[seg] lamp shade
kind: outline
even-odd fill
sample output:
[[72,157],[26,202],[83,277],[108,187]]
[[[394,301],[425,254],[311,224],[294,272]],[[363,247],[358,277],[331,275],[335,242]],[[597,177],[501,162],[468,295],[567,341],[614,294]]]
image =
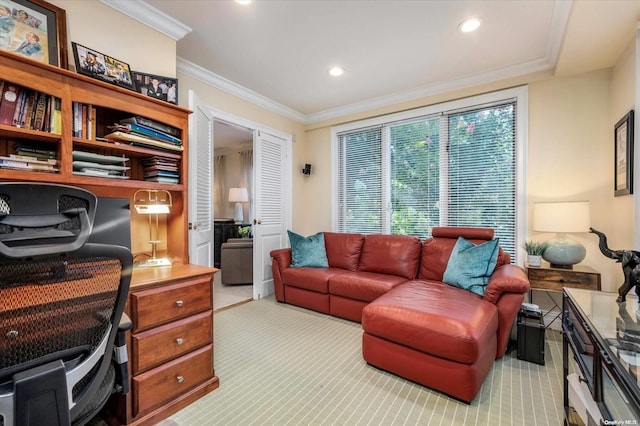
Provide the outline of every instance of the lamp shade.
[[547,202],[534,204],[533,219],[533,230],[540,232],[573,233],[580,232],[589,232],[590,222],[590,214],[589,203],[581,201],[579,202]]
[[248,202],[249,200],[248,196],[248,192],[246,188],[230,188],[229,190],[228,201],[231,202],[237,202],[235,203],[242,202]]

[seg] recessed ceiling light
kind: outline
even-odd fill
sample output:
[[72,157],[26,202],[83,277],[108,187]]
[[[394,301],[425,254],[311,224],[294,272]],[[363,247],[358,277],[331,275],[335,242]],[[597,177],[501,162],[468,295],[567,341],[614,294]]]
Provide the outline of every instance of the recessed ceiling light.
[[337,66],[330,68],[329,73],[330,75],[335,77],[340,76],[342,75],[344,71],[342,67]]
[[252,2],[252,0],[234,0],[238,3],[242,5],[246,5]]
[[474,31],[479,28],[480,24],[480,20],[473,18],[466,20],[459,25],[459,29],[461,32],[465,32],[465,33]]

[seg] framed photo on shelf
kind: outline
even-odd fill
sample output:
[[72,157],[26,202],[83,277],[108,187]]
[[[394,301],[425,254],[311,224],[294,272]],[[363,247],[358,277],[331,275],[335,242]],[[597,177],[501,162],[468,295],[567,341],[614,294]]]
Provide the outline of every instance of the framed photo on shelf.
[[62,9],[43,0],[1,0],[0,5],[0,50],[10,51],[40,62],[68,69],[68,64],[66,24],[66,12]]
[[634,111],[631,110],[621,119],[615,124],[614,129],[615,152],[614,177],[614,195],[617,196],[633,194],[633,171],[634,165],[633,161],[634,141]]
[[78,44],[74,42],[72,42],[76,71],[81,74],[121,86],[131,90],[135,90],[129,65],[127,63],[103,54],[97,51]]
[[178,81],[176,78],[166,77],[134,71],[132,71],[132,75],[135,82],[136,90],[141,94],[165,101],[173,104],[177,104],[178,88]]

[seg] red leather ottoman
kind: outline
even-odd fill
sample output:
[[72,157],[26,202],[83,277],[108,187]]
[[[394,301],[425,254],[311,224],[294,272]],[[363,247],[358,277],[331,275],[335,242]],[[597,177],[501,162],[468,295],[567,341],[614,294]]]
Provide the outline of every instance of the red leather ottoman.
[[363,357],[369,364],[442,392],[468,403],[475,398],[496,357],[498,318],[497,307],[491,303],[483,301],[475,294],[434,281],[415,280],[395,287],[365,307],[362,314],[363,340]]

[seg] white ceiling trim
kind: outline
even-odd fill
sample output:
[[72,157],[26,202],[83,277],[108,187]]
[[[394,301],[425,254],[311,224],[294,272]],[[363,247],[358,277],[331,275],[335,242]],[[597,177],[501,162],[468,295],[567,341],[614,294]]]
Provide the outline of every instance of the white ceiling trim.
[[211,86],[245,100],[254,104],[294,120],[298,122],[305,123],[306,119],[305,115],[242,86],[236,83],[195,64],[182,58],[177,57],[177,71],[190,76]]
[[153,7],[141,0],[99,0],[103,3],[134,19],[168,36],[177,41],[181,39],[187,34],[191,32],[191,28],[170,16]]

